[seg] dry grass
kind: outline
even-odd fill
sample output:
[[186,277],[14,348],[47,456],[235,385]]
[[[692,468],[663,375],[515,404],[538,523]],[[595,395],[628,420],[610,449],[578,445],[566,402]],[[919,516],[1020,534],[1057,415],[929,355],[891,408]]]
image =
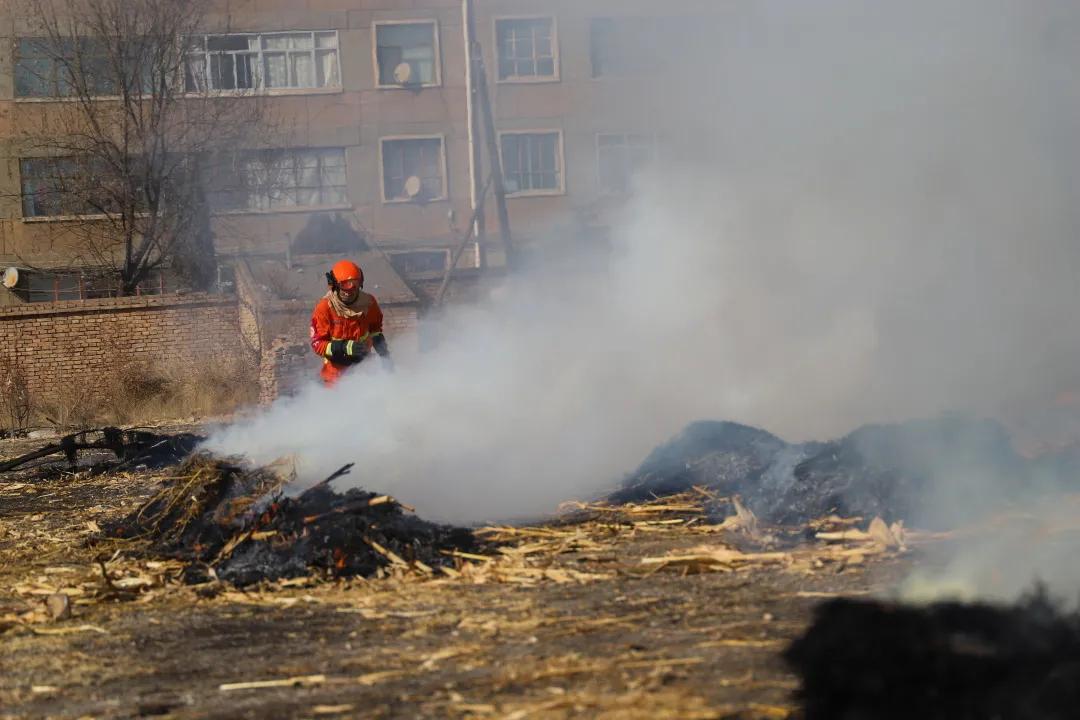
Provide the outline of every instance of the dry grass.
[[[103,525],[149,504],[184,520],[183,496],[200,488],[210,468],[197,462],[156,475],[83,478],[67,484],[0,483],[0,497],[22,513],[0,513],[0,638],[18,670],[0,681],[0,703],[28,716],[121,715],[93,702],[102,683],[129,708],[145,697],[180,697],[174,717],[262,715],[317,716],[337,707],[342,718],[393,707],[395,716],[471,718],[789,718],[798,715],[790,697],[795,681],[775,657],[780,649],[803,629],[810,608],[821,596],[867,592],[875,583],[865,571],[873,562],[889,558],[863,538],[809,543],[783,562],[754,562],[752,550],[731,568],[721,568],[712,554],[755,542],[746,526],[724,528],[703,522],[706,505],[718,500],[701,491],[632,506],[574,505],[556,522],[534,527],[493,527],[480,532],[496,542],[481,555],[463,556],[452,572],[432,575],[393,565],[382,580],[327,581],[317,575],[237,590],[215,581],[194,587],[182,582],[180,562],[150,558],[139,541],[87,546]],[[865,552],[868,562],[838,573],[837,549]],[[71,600],[71,618],[50,617],[47,597],[62,594]],[[695,576],[682,565],[691,554],[704,571]],[[243,638],[243,642],[212,642],[213,638]],[[151,524],[165,516],[147,509]],[[642,561],[662,557],[664,568]]]
[[13,355],[0,356],[0,428],[13,435],[25,430],[32,414],[32,407],[24,370],[17,357]]
[[119,375],[115,380],[119,387],[112,408],[116,421],[121,423],[142,422],[167,418],[211,416],[231,412],[241,405],[255,401],[259,393],[255,370],[246,364],[214,359],[210,359],[196,366],[175,362],[132,369]]
[[231,413],[243,405],[255,402],[258,396],[258,383],[255,369],[246,364],[210,358],[196,365],[175,361],[156,363],[131,362],[118,366],[95,387],[70,388],[64,395],[41,402],[38,415],[48,423],[62,429],[77,429],[103,424],[140,424],[173,419],[207,417]]
[[100,406],[100,393],[95,387],[87,385],[68,386],[64,394],[39,400],[36,413],[40,420],[59,429],[79,429],[93,426],[98,421]]

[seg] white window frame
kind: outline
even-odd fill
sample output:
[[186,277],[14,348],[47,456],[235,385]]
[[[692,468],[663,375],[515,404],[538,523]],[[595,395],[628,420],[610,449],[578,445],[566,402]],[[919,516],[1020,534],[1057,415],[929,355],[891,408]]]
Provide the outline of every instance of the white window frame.
[[440,169],[442,176],[442,195],[434,198],[426,198],[422,202],[426,203],[447,201],[449,197],[449,182],[445,134],[428,134],[424,135],[402,135],[380,136],[379,141],[379,152],[378,175],[381,201],[384,205],[403,204],[410,204],[418,201],[407,198],[386,198],[385,168],[385,157],[384,152],[386,142],[395,141],[422,140],[431,140],[436,139],[440,141]]
[[[442,62],[440,42],[440,26],[437,18],[417,18],[404,20],[380,20],[372,23],[371,40],[372,63],[374,76],[375,86],[380,89],[406,89],[442,87]],[[429,24],[433,26],[433,46],[435,70],[435,81],[431,83],[419,83],[407,85],[393,84],[381,84],[380,79],[380,72],[378,56],[378,28],[383,26],[398,25],[419,25],[421,24]]]
[[596,152],[596,170],[597,188],[601,195],[613,197],[623,197],[629,194],[608,189],[603,186],[601,170],[601,153],[600,138],[606,136],[621,136],[625,138],[629,136],[649,137],[650,147],[650,162],[655,163],[657,159],[657,137],[655,133],[651,132],[611,131],[600,131],[595,134],[594,140]]
[[[492,17],[492,33],[494,53],[494,76],[497,84],[545,83],[560,82],[561,78],[561,55],[559,43],[558,18],[553,15],[504,15]],[[554,70],[553,75],[547,76],[510,76],[504,79],[501,78],[500,65],[499,23],[503,21],[515,21],[518,20],[551,20],[551,36]]]
[[555,189],[527,190],[519,190],[505,193],[508,198],[558,196],[565,195],[567,182],[566,173],[565,150],[563,130],[554,128],[533,128],[498,131],[497,136],[500,165],[504,179],[506,177],[505,166],[503,159],[503,137],[507,135],[557,135],[557,158],[559,174],[559,188]]
[[[255,36],[260,38],[258,53],[259,58],[256,87],[250,88],[217,89],[208,87],[192,90],[186,88],[186,67],[183,76],[179,81],[184,87],[186,95],[216,97],[263,95],[269,96],[286,95],[338,94],[344,92],[344,65],[342,61],[341,34],[338,29],[293,29],[287,30],[240,32],[206,32],[198,34],[206,45],[209,37]],[[310,34],[312,38],[311,54],[314,68],[317,54],[320,49],[316,46],[315,35],[334,33],[336,41],[338,85],[319,87],[282,87],[268,88],[265,84],[265,71],[263,55],[266,51],[262,46],[261,38],[268,36],[285,35]],[[210,57],[213,53],[207,49],[203,51],[205,62],[203,80],[208,83],[210,76]],[[188,51],[188,55],[200,54]]]

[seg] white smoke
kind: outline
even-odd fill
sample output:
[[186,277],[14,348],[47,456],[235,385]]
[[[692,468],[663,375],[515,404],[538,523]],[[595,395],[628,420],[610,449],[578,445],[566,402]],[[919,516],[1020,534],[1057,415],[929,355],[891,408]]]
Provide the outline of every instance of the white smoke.
[[475,522],[551,511],[562,500],[593,494],[632,469],[658,443],[698,418],[732,419],[764,427],[791,440],[833,437],[864,423],[933,415],[950,409],[999,416],[1022,407],[1047,405],[1058,392],[1080,386],[1080,330],[1073,315],[1080,304],[1077,184],[1080,89],[1073,76],[1080,60],[1080,6],[1066,1],[996,0],[896,3],[831,0],[804,5],[780,1],[746,4],[700,53],[716,65],[715,75],[659,84],[656,99],[670,109],[660,163],[639,185],[634,200],[613,224],[615,251],[604,275],[535,273],[514,278],[489,303],[452,309],[442,321],[441,346],[390,376],[364,365],[330,392],[316,386],[214,436],[209,447],[262,462],[295,452],[311,479],[354,461],[358,468],[338,485],[357,484],[396,495],[427,517]]

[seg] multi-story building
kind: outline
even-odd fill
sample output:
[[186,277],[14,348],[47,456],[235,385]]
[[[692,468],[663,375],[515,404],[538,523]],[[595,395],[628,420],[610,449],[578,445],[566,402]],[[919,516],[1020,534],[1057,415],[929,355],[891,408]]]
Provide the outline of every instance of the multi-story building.
[[[288,145],[270,152],[286,185],[272,191],[210,192],[216,247],[220,257],[282,253],[317,213],[340,213],[409,274],[438,273],[466,227],[487,174],[482,132],[481,109],[469,100],[464,2],[457,0],[233,0],[205,18],[206,36],[198,40],[185,82],[223,95],[261,93],[289,126]],[[626,196],[633,172],[653,159],[667,138],[685,138],[696,121],[692,101],[694,78],[712,71],[680,61],[688,47],[710,40],[708,28],[722,27],[732,13],[730,3],[704,0],[475,0],[473,40],[482,48],[514,237],[528,248],[552,235],[606,225],[606,213]],[[0,7],[0,264],[72,270],[72,257],[59,229],[73,219],[34,197],[36,163],[17,138],[65,99],[22,69],[41,60],[26,52],[29,21]],[[466,251],[460,266],[479,264],[485,250],[492,265],[501,264],[494,202],[486,202],[487,244]],[[60,273],[34,299],[77,298],[79,282]],[[240,174],[257,172],[269,153],[239,153],[232,170]]]

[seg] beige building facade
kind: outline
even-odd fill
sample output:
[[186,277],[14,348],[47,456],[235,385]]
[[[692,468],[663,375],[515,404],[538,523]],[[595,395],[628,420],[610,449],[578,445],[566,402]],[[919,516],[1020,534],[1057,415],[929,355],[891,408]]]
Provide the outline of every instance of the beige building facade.
[[[228,11],[209,15],[185,80],[195,88],[228,94],[260,93],[283,130],[281,146],[235,160],[231,172],[257,175],[267,163],[288,167],[286,185],[270,193],[209,190],[216,250],[221,258],[284,253],[316,215],[334,213],[344,218],[406,274],[428,277],[443,270],[450,249],[464,233],[489,162],[481,146],[473,156],[471,139],[483,146],[484,135],[471,134],[464,15],[462,0],[249,0],[228,3]],[[514,238],[526,249],[541,246],[553,235],[603,228],[630,192],[632,175],[664,152],[665,141],[684,134],[679,117],[693,119],[692,98],[664,77],[685,75],[677,52],[705,37],[703,28],[727,24],[732,5],[715,0],[475,0],[474,39],[482,48]],[[0,265],[71,270],[74,263],[63,230],[68,223],[88,220],[64,216],[34,198],[34,163],[20,138],[65,104],[19,68],[30,61],[23,41],[31,26],[28,20],[0,7]],[[494,202],[487,202],[485,247],[469,246],[458,267],[502,263]],[[62,286],[53,299],[75,299],[71,284]]]

